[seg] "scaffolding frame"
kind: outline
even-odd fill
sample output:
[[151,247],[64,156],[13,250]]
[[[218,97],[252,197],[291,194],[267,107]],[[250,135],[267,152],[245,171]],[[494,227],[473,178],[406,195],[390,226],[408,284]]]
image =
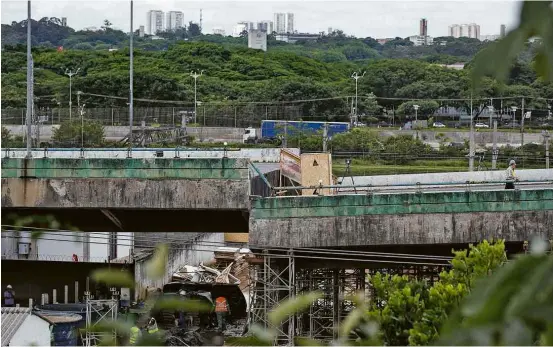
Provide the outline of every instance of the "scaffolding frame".
[[[114,322],[118,319],[118,314],[119,298],[118,300],[119,293],[116,288],[110,288],[112,295],[112,299],[94,300],[89,290],[85,292],[86,310],[86,319],[85,334],[83,341],[84,346],[88,347],[97,346],[103,337],[108,337],[112,334],[113,341],[117,342],[117,333]],[[101,322],[112,323],[114,327],[111,333],[94,331],[94,327]],[[93,322],[92,319],[92,314],[98,314],[99,318]],[[101,310],[107,306],[107,311],[103,312]],[[101,307],[102,309],[97,309],[97,307]]]
[[[294,346],[294,338],[299,337],[307,337],[321,341],[332,341],[338,338],[339,327],[342,322],[355,307],[352,297],[357,294],[361,293],[368,299],[374,296],[373,289],[368,284],[368,276],[377,272],[393,275],[405,275],[410,278],[423,279],[432,284],[439,279],[439,275],[448,265],[396,264],[392,266],[381,264],[378,268],[367,268],[367,263],[350,264],[333,267],[323,267],[319,268],[314,264],[304,267],[296,263],[296,259],[292,250],[278,252],[263,250],[262,254],[250,268],[250,299],[249,324],[259,324],[262,328],[275,330],[276,336],[273,345]],[[273,325],[268,319],[269,313],[287,299],[314,291],[322,292],[322,297],[314,302],[307,311],[289,317],[279,325]]]

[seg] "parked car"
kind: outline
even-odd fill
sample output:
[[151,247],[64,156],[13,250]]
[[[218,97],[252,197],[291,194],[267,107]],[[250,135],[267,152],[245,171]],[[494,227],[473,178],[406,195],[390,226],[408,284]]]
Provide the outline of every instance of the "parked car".
[[515,121],[509,121],[511,122],[507,122],[503,124],[503,127],[510,128],[516,128],[520,127],[520,123]]
[[475,128],[488,128],[490,127],[486,124],[482,123],[476,123],[475,126]]
[[433,125],[433,127],[438,128],[442,128],[446,127],[443,123],[439,122],[434,122]]

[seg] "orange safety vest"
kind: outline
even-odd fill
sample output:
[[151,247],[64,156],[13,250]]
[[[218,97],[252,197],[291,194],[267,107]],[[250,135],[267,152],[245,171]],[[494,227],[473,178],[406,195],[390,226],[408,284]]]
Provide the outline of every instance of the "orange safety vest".
[[218,312],[227,312],[228,310],[227,300],[223,297],[219,297],[216,299],[215,306],[215,311]]

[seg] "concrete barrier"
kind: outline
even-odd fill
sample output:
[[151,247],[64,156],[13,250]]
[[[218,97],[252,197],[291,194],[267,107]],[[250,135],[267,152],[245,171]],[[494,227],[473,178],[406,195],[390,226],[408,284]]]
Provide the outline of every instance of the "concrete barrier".
[[[468,181],[473,182],[484,182],[505,181],[505,173],[503,169],[497,171],[461,172],[417,174],[386,175],[372,176],[358,176],[354,177],[353,182],[351,177],[344,178],[340,185],[348,186],[353,184],[358,185],[388,186],[401,185],[412,185],[416,187],[417,183],[423,184],[440,183],[462,184]],[[553,180],[553,169],[530,169],[526,170],[517,170],[516,173],[520,180],[537,181],[549,181]],[[430,185],[429,187],[435,187]]]
[[[275,163],[280,161],[280,148],[254,148],[232,149],[214,149],[208,150],[187,148],[189,149],[162,148],[150,148],[146,149],[133,149],[131,154],[132,158],[156,158],[161,152],[161,157],[166,158],[221,158],[226,155],[229,158],[247,158],[254,162],[260,162]],[[77,159],[84,158],[88,159],[97,158],[127,158],[128,153],[127,149],[114,149],[108,148],[86,149],[82,152],[78,149],[64,149],[32,150],[32,158],[72,158]],[[2,149],[2,158],[24,158],[26,155],[26,149]],[[301,152],[296,148],[291,148],[286,150],[298,155]]]

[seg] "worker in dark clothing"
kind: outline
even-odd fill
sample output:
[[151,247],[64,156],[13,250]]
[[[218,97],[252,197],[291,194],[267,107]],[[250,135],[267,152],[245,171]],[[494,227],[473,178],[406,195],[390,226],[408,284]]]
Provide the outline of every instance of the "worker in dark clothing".
[[229,312],[229,307],[227,301],[225,297],[220,296],[216,299],[215,304],[215,311],[217,319],[218,327],[219,331],[223,332],[226,328],[226,319]]
[[8,285],[4,293],[3,299],[3,306],[6,307],[15,307],[15,293],[13,290],[11,285]]

